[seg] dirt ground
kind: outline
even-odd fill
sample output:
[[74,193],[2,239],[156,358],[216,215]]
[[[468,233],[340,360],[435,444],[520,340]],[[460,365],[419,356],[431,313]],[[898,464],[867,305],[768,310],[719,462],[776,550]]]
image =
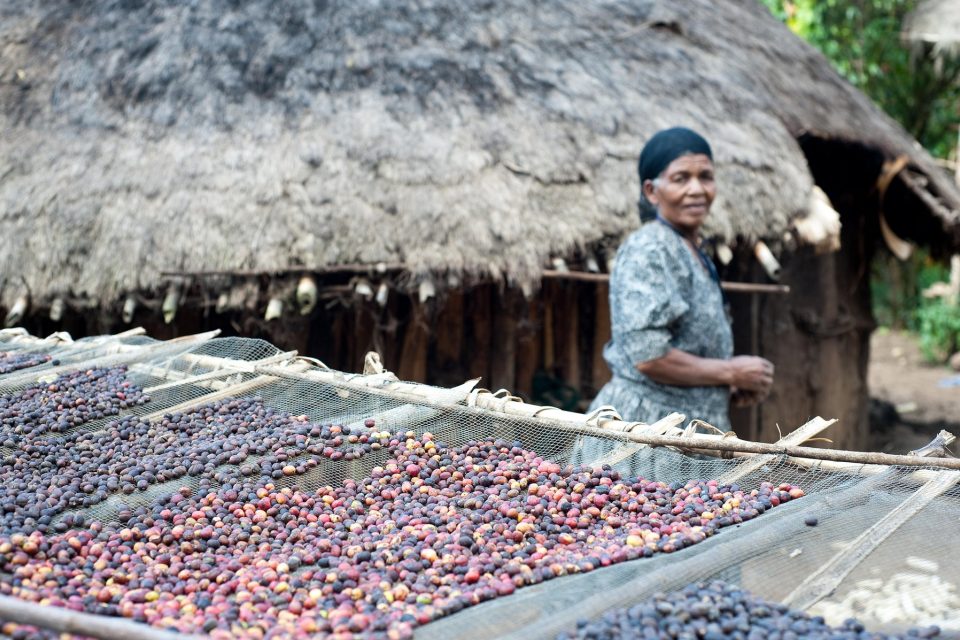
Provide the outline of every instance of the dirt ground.
[[[945,365],[935,366],[924,362],[915,338],[909,334],[881,329],[873,333],[871,341],[871,355],[868,378],[871,398],[871,450],[893,453],[905,453],[929,442],[942,428],[960,436],[960,386],[943,386],[960,375]],[[958,446],[951,446],[952,451],[957,454]]]

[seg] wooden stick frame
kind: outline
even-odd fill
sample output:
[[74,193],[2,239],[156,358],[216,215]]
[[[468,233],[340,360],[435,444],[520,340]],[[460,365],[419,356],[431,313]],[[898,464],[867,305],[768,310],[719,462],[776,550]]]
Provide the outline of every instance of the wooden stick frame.
[[938,497],[955,486],[960,482],[960,471],[940,471],[884,517],[871,526],[816,571],[810,575],[785,598],[783,603],[792,607],[806,610],[833,592],[850,573],[892,534]]
[[54,377],[62,373],[76,370],[82,366],[93,367],[146,358],[153,354],[160,353],[173,347],[182,346],[185,350],[207,341],[219,335],[219,329],[213,331],[191,335],[147,345],[126,345],[120,342],[113,344],[100,344],[96,348],[108,347],[109,352],[84,363],[75,362],[37,370],[34,368],[26,369],[0,377],[0,390],[10,389],[25,384],[36,382],[39,378]]
[[[831,463],[838,469],[860,473],[867,469],[889,471],[892,466],[926,468],[914,474],[928,483],[917,492],[918,499],[909,499],[884,520],[893,529],[960,480],[960,459],[930,458],[867,452],[839,451],[801,446],[803,442],[836,422],[817,418],[773,444],[744,441],[731,434],[692,434],[692,430],[680,428],[684,418],[676,413],[652,425],[623,421],[613,412],[600,412],[589,415],[525,403],[507,393],[473,389],[478,380],[471,380],[456,388],[446,389],[399,381],[389,372],[372,375],[349,375],[318,366],[306,359],[296,358],[296,352],[286,352],[257,361],[243,361],[187,353],[178,357],[215,370],[195,376],[168,369],[166,387],[213,382],[215,372],[222,377],[241,372],[259,374],[254,379],[236,384],[226,383],[214,392],[146,416],[154,418],[229,396],[247,392],[285,378],[303,380],[381,395],[396,401],[420,404],[436,408],[488,415],[492,413],[578,434],[622,441],[626,446],[618,457],[627,457],[643,446],[666,446],[684,451],[751,458],[732,473],[731,478],[740,477],[783,455],[791,461],[826,470]],[[0,596],[0,619],[59,631],[92,636],[109,640],[169,640],[195,637],[154,629],[129,621],[70,611]],[[833,561],[828,578],[818,573],[797,597],[798,602],[823,594],[838,574],[848,570],[843,559]],[[131,356],[146,357],[177,340],[131,349]],[[860,560],[879,543],[866,532]],[[200,344],[216,334],[201,334],[180,339],[188,344]]]

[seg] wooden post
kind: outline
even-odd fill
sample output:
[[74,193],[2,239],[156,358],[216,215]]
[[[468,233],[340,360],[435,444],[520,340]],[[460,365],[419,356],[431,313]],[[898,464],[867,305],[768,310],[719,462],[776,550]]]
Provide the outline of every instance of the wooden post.
[[350,357],[350,340],[344,328],[347,313],[343,310],[325,310],[323,314],[319,315],[313,325],[316,333],[312,336],[315,344],[319,345],[317,349],[307,353],[316,354],[319,358],[330,366],[345,371],[345,365]]
[[556,362],[555,354],[554,335],[554,309],[557,303],[557,287],[553,283],[549,284],[545,282],[542,289],[543,311],[543,366],[545,370],[552,373],[554,367]]
[[592,346],[591,381],[593,391],[598,392],[611,378],[612,374],[603,356],[604,347],[611,337],[611,319],[609,303],[609,283],[598,283],[594,288],[594,328]]
[[433,347],[431,361],[430,381],[442,385],[462,381],[468,375],[464,360],[464,296],[461,290],[452,290],[446,298],[432,329],[433,339]]
[[355,301],[354,306],[355,311],[354,316],[355,323],[353,328],[354,340],[348,371],[362,371],[364,358],[367,352],[373,349],[374,345],[373,337],[375,325],[373,313],[370,307],[370,303],[359,301]]
[[406,380],[418,382],[426,382],[427,370],[428,349],[430,336],[428,332],[424,315],[425,311],[419,303],[414,302],[412,312],[405,328],[400,361],[396,371],[397,376],[402,380]]
[[490,358],[492,322],[491,313],[491,299],[492,285],[479,285],[470,292],[469,335],[469,342],[466,355],[471,378],[483,378],[481,385],[490,384]]
[[540,365],[540,327],[539,304],[533,300],[528,300],[522,302],[522,310],[517,316],[524,319],[517,328],[517,340],[515,374],[516,393],[528,399],[532,399],[533,379],[535,374]]
[[[760,336],[761,332],[760,323],[760,299],[755,296],[750,299],[750,355],[762,357],[760,343]],[[750,430],[747,435],[747,439],[759,439],[763,431],[762,416],[762,408],[760,404],[752,405],[749,409],[749,416]]]
[[399,365],[402,355],[402,348],[401,337],[403,333],[403,327],[398,319],[406,310],[410,304],[410,297],[392,291],[387,300],[387,304],[376,312],[377,321],[374,330],[374,350],[380,353],[382,362],[388,370],[395,370]]
[[516,359],[517,321],[519,309],[516,290],[508,288],[500,292],[495,292],[495,298],[496,302],[493,306],[493,331],[491,348],[492,352],[490,383],[493,388],[504,388],[512,392],[516,385]]
[[581,372],[579,354],[579,302],[578,298],[579,288],[575,282],[565,282],[562,286],[561,294],[558,298],[560,303],[554,318],[556,325],[556,337],[558,341],[556,346],[561,374],[565,382],[576,389],[581,389]]
[[954,254],[951,258],[950,265],[949,288],[949,304],[956,306],[960,301],[960,254]]

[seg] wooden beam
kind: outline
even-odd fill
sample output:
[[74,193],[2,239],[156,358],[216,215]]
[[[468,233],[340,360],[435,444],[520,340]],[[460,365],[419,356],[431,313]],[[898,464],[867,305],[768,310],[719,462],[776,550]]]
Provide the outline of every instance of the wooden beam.
[[[721,288],[725,291],[733,293],[778,294],[790,294],[790,289],[789,285],[722,281]],[[542,274],[544,279],[582,281],[580,282],[609,283],[610,274],[572,271],[544,270]]]
[[917,174],[905,169],[898,174],[903,183],[933,212],[944,220],[950,220],[956,217],[957,212],[951,209],[935,196],[927,189],[928,179],[924,176]]
[[781,455],[802,459],[830,461],[866,465],[895,465],[915,467],[938,467],[948,469],[960,470],[960,458],[930,458],[906,455],[897,455],[873,452],[845,451],[793,445],[785,445],[747,441],[734,437],[704,434],[686,437],[625,431],[634,424],[618,420],[604,420],[601,427],[587,425],[583,414],[529,404],[516,400],[505,400],[488,393],[475,393],[471,400],[472,405],[483,409],[535,420],[542,420],[559,428],[569,428],[583,434],[630,441],[648,445],[673,447],[684,450],[698,450],[739,453]]
[[290,267],[282,267],[270,270],[199,270],[195,271],[175,270],[165,270],[160,272],[160,277],[223,277],[227,276],[240,277],[254,277],[274,275],[313,273],[321,274],[386,273],[407,270],[407,266],[399,263],[347,263],[345,264],[308,267],[304,266]]
[[721,284],[721,289],[726,292],[733,293],[768,294],[790,294],[790,285],[735,282],[722,281]]

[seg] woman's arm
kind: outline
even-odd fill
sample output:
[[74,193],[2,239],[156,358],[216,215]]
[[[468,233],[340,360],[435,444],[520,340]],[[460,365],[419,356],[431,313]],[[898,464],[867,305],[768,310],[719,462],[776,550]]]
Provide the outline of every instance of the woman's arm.
[[774,366],[770,362],[762,358],[753,356],[736,356],[727,360],[722,359],[702,358],[675,348],[670,348],[666,354],[656,359],[637,364],[638,371],[652,380],[661,384],[686,387],[699,386],[727,386],[750,391],[768,391],[773,381]]

